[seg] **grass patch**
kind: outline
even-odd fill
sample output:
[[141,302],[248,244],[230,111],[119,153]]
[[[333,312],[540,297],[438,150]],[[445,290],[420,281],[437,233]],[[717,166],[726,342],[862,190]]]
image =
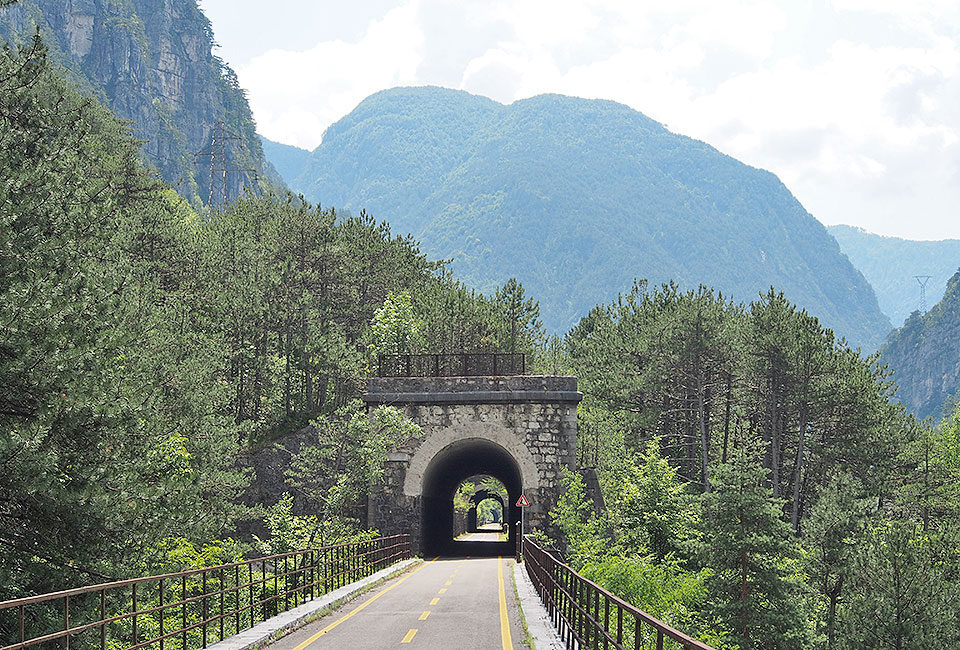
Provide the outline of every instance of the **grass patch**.
[[[532,635],[530,634],[517,589],[515,568],[511,573],[511,580],[513,587],[514,596],[525,638],[520,643],[527,646],[531,650],[535,650],[535,644]],[[516,566],[516,562],[514,560],[514,568]]]

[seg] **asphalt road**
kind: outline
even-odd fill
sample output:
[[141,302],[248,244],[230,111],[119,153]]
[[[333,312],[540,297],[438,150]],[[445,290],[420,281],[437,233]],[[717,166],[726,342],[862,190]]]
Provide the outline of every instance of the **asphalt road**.
[[518,643],[524,639],[512,582],[512,559],[483,558],[429,560],[313,623],[294,632],[269,646],[270,650],[387,649],[421,648],[431,650],[510,650],[523,647]]

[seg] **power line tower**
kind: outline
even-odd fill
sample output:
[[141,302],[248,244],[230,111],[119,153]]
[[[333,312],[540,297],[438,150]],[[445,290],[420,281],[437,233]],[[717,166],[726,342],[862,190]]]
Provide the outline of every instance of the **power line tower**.
[[921,314],[925,314],[927,309],[926,304],[926,285],[932,276],[926,275],[918,275],[913,277],[917,280],[920,287],[920,300],[919,309]]
[[244,188],[250,187],[250,173],[255,175],[257,170],[228,165],[226,144],[228,141],[235,142],[242,142],[241,138],[228,130],[222,120],[218,120],[214,124],[211,134],[211,145],[209,151],[203,151],[195,153],[195,161],[204,158],[210,158],[210,176],[208,205],[211,210],[223,207],[227,201],[227,173],[242,173],[245,179]]

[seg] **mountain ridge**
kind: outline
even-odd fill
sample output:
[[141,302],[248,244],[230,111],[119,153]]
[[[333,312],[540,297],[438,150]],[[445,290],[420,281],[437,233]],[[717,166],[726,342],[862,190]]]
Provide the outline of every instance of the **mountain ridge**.
[[855,226],[843,225],[827,226],[828,231],[837,240],[843,252],[864,275],[873,287],[882,310],[896,326],[902,326],[911,313],[919,308],[920,288],[915,276],[931,275],[926,287],[927,304],[935,304],[943,297],[948,283],[960,264],[960,240],[954,239],[934,240],[913,240],[876,234]]
[[51,58],[85,94],[95,97],[120,117],[131,121],[135,136],[145,141],[142,152],[159,174],[197,207],[210,201],[213,174],[214,138],[221,138],[225,159],[216,166],[226,168],[222,192],[217,185],[214,202],[233,201],[247,189],[263,190],[284,183],[264,156],[250,108],[233,70],[214,54],[213,28],[195,0],[21,0],[12,6],[0,8],[0,39],[23,45],[39,30]]
[[374,93],[329,129],[293,186],[308,199],[354,210],[362,208],[419,239],[425,252],[451,262],[457,275],[479,290],[489,290],[515,275],[540,301],[545,324],[554,331],[566,330],[598,303],[607,303],[641,278],[657,284],[674,280],[689,288],[704,283],[739,301],[750,301],[773,285],[853,342],[874,350],[891,329],[865,279],[841,253],[835,241],[772,173],[745,165],[706,143],[673,133],[657,121],[616,102],[544,94],[505,105],[477,95],[436,87],[403,87]]

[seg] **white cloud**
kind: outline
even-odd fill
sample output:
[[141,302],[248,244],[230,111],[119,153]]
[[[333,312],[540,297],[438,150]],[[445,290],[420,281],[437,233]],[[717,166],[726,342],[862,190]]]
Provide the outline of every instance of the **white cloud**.
[[274,49],[253,58],[249,64],[236,70],[241,84],[247,89],[251,106],[258,123],[258,129],[265,137],[312,149],[319,143],[325,128],[351,110],[368,95],[385,88],[417,83],[416,71],[422,60],[423,38],[417,19],[417,2],[413,1],[391,10],[371,24],[364,37],[355,43],[338,40],[322,42],[309,50],[300,52]]
[[325,129],[372,92],[397,85],[436,84],[469,90],[505,102],[550,91],[620,101],[668,125],[672,130],[702,139],[745,162],[776,172],[813,214],[826,223],[852,222],[881,233],[920,237],[960,236],[960,223],[954,208],[960,201],[960,7],[952,0],[830,0],[826,3],[775,3],[758,0],[682,0],[626,3],[619,0],[402,0],[370,22],[361,38],[325,40],[306,50],[278,48],[259,54],[237,70],[242,85],[247,88],[260,131],[267,137],[313,149]]

